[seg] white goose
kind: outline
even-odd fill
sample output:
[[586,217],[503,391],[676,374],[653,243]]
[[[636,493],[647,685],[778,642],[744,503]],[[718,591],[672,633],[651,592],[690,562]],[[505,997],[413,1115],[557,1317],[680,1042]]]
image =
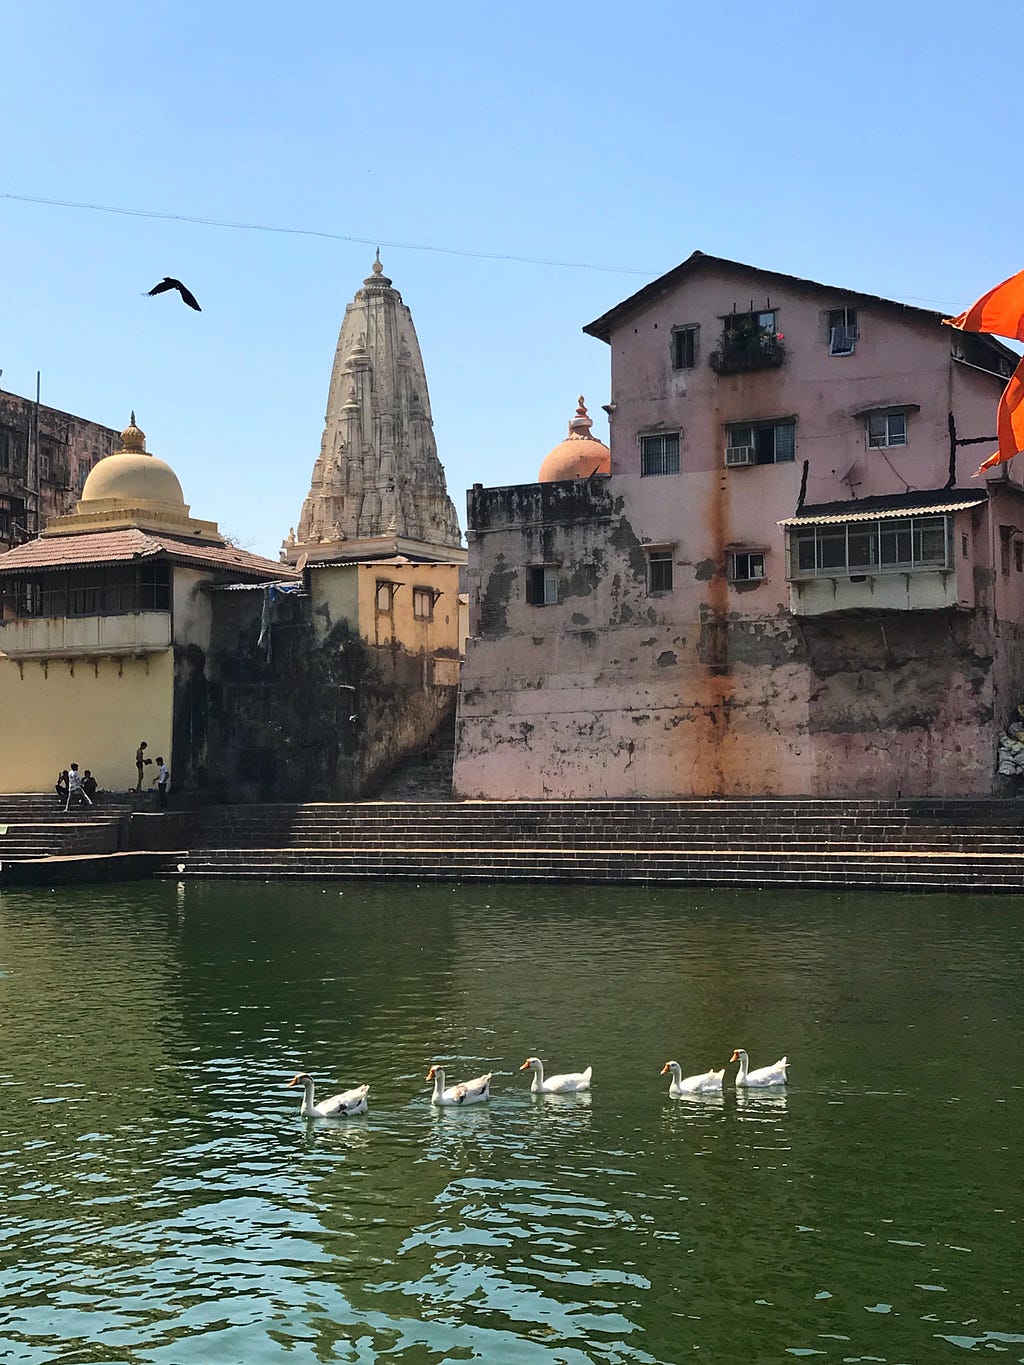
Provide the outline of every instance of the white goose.
[[681,1066],[675,1061],[667,1061],[660,1074],[672,1073],[668,1094],[673,1097],[692,1094],[709,1093],[720,1093],[722,1090],[725,1068],[683,1078]]
[[445,1088],[445,1070],[441,1067],[432,1064],[425,1080],[435,1082],[430,1102],[436,1106],[451,1106],[469,1104],[490,1100],[489,1083],[493,1073],[487,1073],[471,1080]]
[[788,1060],[785,1056],[775,1063],[752,1071],[748,1070],[749,1060],[747,1052],[743,1049],[736,1049],[729,1060],[739,1062],[739,1068],[735,1080],[736,1086],[750,1088],[775,1086],[787,1084],[787,1070]]
[[590,1091],[592,1067],[588,1066],[583,1072],[553,1075],[545,1079],[543,1063],[538,1057],[528,1057],[518,1070],[532,1069],[533,1075],[531,1086],[531,1093],[576,1093]]
[[303,1118],[343,1118],[354,1114],[366,1112],[369,1085],[363,1085],[333,1096],[318,1104],[314,1103],[315,1085],[313,1078],[307,1073],[300,1073],[287,1083],[289,1087],[301,1084],[305,1088],[300,1112]]

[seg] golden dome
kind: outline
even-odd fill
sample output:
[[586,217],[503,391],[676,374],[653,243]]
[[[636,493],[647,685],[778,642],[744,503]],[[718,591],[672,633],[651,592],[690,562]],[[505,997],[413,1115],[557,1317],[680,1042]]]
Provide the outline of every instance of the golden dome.
[[594,474],[610,474],[610,451],[606,445],[591,435],[592,420],[589,416],[581,394],[576,413],[569,423],[568,436],[547,455],[539,471],[538,481],[542,483],[589,477]]
[[145,451],[145,434],[135,425],[135,415],[132,411],[130,424],[122,434],[123,450],[100,460],[91,470],[84,484],[79,504],[113,500],[133,506],[139,503],[158,503],[184,509],[184,497],[179,481],[170,466]]

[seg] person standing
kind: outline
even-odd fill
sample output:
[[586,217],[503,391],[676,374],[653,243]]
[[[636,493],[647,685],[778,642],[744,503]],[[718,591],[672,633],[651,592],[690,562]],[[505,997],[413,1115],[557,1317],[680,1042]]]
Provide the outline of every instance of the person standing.
[[169,771],[162,757],[158,756],[156,760],[157,768],[157,774],[153,780],[157,790],[161,808],[167,808],[167,794],[169,782]]
[[135,760],[138,775],[136,791],[141,791],[143,783],[144,771],[144,765],[150,761],[145,756],[145,752],[148,746],[146,741],[141,741],[136,753]]
[[70,766],[68,777],[68,795],[64,813],[68,812],[72,799],[79,805],[84,802],[91,807],[93,803],[84,790],[81,776],[79,772],[78,764],[73,762]]

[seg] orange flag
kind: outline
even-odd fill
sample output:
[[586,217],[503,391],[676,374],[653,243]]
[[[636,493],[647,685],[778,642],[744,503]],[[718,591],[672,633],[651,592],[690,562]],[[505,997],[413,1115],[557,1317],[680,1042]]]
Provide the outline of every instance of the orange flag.
[[[945,324],[961,330],[994,334],[1024,342],[1024,270],[991,289],[964,312],[954,318],[945,320]],[[997,412],[998,451],[981,464],[974,477],[995,466],[1010,460],[1024,448],[1024,359],[1011,377],[999,401]]]
[[1010,460],[1024,448],[1024,359],[1022,359],[1010,379],[1000,399],[997,412],[998,451],[981,464],[975,478],[987,469]]
[[945,320],[945,324],[962,330],[994,334],[1024,342],[1024,271],[1021,271],[987,292],[967,310],[956,317]]

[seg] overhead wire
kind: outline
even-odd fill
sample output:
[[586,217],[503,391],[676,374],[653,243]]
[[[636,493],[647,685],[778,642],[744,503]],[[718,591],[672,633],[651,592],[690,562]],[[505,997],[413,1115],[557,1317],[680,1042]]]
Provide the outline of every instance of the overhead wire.
[[0,198],[19,202],[99,212],[116,215],[256,232],[304,236],[393,249],[421,251],[465,257],[622,274],[637,275],[653,278],[661,272],[629,267],[601,265],[590,263],[434,245],[344,234],[316,229],[243,222],[133,208],[18,194],[0,191]]

